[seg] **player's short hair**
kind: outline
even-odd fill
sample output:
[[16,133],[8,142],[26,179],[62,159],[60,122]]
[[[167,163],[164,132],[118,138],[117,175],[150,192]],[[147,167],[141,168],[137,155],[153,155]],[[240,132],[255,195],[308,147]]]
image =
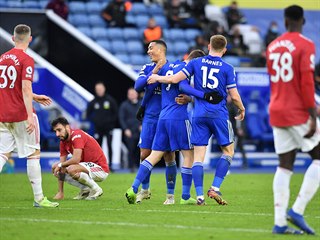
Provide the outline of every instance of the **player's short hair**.
[[14,40],[17,42],[24,42],[28,41],[30,36],[31,36],[31,29],[28,25],[22,24],[18,24],[14,29]]
[[163,46],[165,50],[166,53],[167,49],[167,45],[164,40],[158,39],[160,40],[154,40],[150,42],[150,43],[154,42],[155,44]]
[[60,124],[64,126],[69,125],[69,124],[68,120],[64,117],[59,117],[55,119],[51,122],[51,125],[52,129],[58,124]]
[[99,84],[102,84],[105,88],[106,86],[104,82],[105,81],[97,81],[95,84],[95,86]]
[[210,45],[213,50],[217,52],[221,52],[226,48],[227,44],[227,39],[222,35],[213,35],[210,39]]
[[202,57],[206,55],[204,51],[199,49],[198,49],[191,51],[187,58],[188,59],[190,60],[195,58]]
[[291,19],[292,20],[297,21],[303,18],[304,16],[304,12],[303,8],[297,5],[292,5],[284,9],[284,14],[285,18]]

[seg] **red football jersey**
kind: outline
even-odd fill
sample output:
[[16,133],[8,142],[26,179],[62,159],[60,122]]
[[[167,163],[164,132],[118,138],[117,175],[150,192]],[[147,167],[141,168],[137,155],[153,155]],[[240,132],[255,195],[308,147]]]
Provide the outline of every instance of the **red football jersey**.
[[109,168],[107,162],[107,160],[100,146],[96,140],[91,136],[85,132],[81,130],[71,130],[71,137],[69,141],[60,141],[60,156],[65,156],[69,154],[69,153],[73,154],[73,150],[76,149],[82,149],[81,163],[82,162],[92,162],[102,167],[105,172],[109,173]]
[[315,62],[315,47],[313,42],[297,32],[287,32],[270,43],[267,49],[267,66],[271,84],[271,96],[269,109],[270,113],[270,122],[272,126],[283,127],[298,125],[306,122],[309,117],[308,108],[315,107],[314,92],[315,92],[313,75]]
[[32,81],[34,72],[34,60],[21,49],[14,48],[9,51],[1,55],[0,60],[0,122],[18,122],[23,121],[27,119],[27,114],[23,99],[22,88],[22,80],[28,80]]

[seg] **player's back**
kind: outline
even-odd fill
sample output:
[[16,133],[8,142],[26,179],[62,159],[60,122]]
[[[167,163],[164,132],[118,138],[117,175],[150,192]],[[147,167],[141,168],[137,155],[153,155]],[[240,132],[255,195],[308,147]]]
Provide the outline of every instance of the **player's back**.
[[14,48],[9,51],[1,55],[0,60],[0,122],[18,122],[23,121],[27,119],[27,114],[26,109],[24,103],[22,91],[22,80],[28,80],[32,81],[34,67],[34,63],[33,59],[22,50]]
[[314,71],[314,59],[315,47],[311,40],[307,39],[301,34],[297,32],[287,32],[279,37],[269,44],[267,51],[267,63],[268,71],[270,75],[271,85],[270,114],[270,121],[273,126],[290,126],[305,123],[309,116],[308,112],[304,105],[302,97],[302,89],[301,87],[304,83],[304,79],[301,78],[301,73],[305,71]]
[[[182,93],[179,89],[179,84],[161,84],[162,100],[162,109],[159,118],[164,119],[181,119],[183,120],[188,119],[187,104],[183,104],[183,105],[176,103],[175,98],[179,96],[178,95]],[[161,69],[159,73],[159,75],[172,75],[178,72],[184,67],[186,63],[181,61],[177,61],[174,63],[169,64],[169,68]]]
[[226,106],[227,93],[227,89],[231,88],[236,87],[234,70],[232,66],[224,61],[220,57],[216,57],[209,55],[195,59],[189,62],[189,63],[183,71],[189,78],[193,73],[194,77],[194,88],[201,91],[208,93],[213,91],[217,91],[223,98],[221,102],[217,104],[211,104],[203,99],[195,98],[195,104],[194,113],[193,117],[202,117],[219,118],[223,118],[228,119],[228,112]]

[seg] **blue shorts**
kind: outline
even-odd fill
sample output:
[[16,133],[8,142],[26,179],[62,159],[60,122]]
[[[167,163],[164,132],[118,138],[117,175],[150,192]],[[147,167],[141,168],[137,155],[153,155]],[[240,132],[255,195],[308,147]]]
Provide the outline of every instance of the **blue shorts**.
[[163,151],[189,150],[193,148],[190,142],[191,129],[191,125],[189,120],[178,120],[160,119],[158,122],[157,128],[154,140],[152,147],[152,150]]
[[192,128],[191,143],[196,146],[204,146],[208,145],[208,142],[211,136],[214,135],[218,143],[218,145],[222,146],[226,146],[234,142],[234,133],[233,131],[231,122],[227,119],[213,118],[201,118],[195,117],[197,118],[193,118]]
[[154,138],[156,131],[158,121],[157,119],[153,120],[148,119],[148,121],[142,121],[142,128],[138,145],[141,148],[147,149],[151,149]]

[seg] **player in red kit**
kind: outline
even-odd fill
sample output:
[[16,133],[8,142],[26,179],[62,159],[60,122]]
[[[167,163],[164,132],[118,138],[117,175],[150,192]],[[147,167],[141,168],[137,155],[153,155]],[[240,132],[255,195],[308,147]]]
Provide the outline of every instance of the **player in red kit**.
[[[300,6],[292,5],[284,10],[285,22],[287,32],[271,42],[267,49],[267,65],[270,76],[271,84],[270,117],[270,122],[273,127],[275,150],[279,157],[280,162],[275,174],[273,182],[275,225],[273,229],[273,233],[280,234],[301,234],[305,232],[308,234],[315,234],[314,230],[306,224],[303,216],[306,206],[315,194],[320,184],[320,128],[319,119],[317,119],[315,106],[314,71],[315,47],[312,41],[301,35],[302,27],[305,22],[303,10]],[[301,149],[304,152],[308,152],[313,160],[306,172],[304,178],[299,194],[291,209],[287,212],[289,200],[290,190],[289,186],[297,149]],[[287,220],[299,227],[302,231],[288,227]]]
[[31,40],[32,40],[30,27],[26,25],[20,24],[15,27],[13,39],[15,47],[7,52],[1,55],[0,60],[0,152],[0,173],[12,151],[16,150],[20,158],[27,158],[27,172],[29,180],[31,184],[34,196],[34,207],[57,207],[59,204],[55,202],[50,202],[43,194],[40,161],[39,127],[37,117],[33,112],[32,102],[33,97],[41,103],[47,104],[51,102],[50,98],[43,95],[34,95],[32,92],[32,85],[34,69],[34,60],[28,55],[25,52]]
[[[100,182],[106,179],[109,173],[109,169],[106,158],[100,146],[96,140],[84,131],[77,129],[71,129],[68,120],[62,116],[53,121],[51,125],[58,138],[60,138],[60,162],[53,165],[53,172],[55,176],[59,178],[59,191],[55,197],[55,199],[64,199],[63,186],[64,181],[76,187],[80,188],[80,193],[74,199],[81,200],[79,199],[94,200],[103,194],[103,191],[96,182]],[[68,161],[67,158],[68,154],[72,154],[72,157]]]

